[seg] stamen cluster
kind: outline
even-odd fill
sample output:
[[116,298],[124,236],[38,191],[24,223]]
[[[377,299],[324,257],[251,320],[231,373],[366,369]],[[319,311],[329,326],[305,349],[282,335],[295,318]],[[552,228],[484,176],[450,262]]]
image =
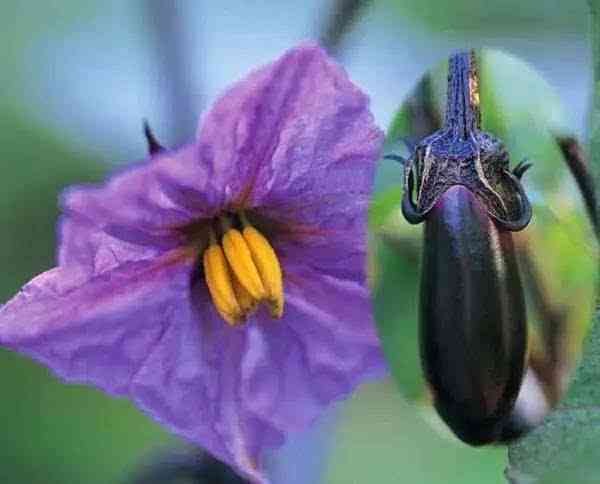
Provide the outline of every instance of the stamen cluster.
[[[209,226],[209,244],[203,255],[203,263],[205,279],[214,305],[223,319],[231,325],[241,324],[253,313],[263,301],[267,303],[273,318],[282,318],[284,302],[282,272],[278,258],[273,248],[265,236],[249,223],[243,212],[239,212],[236,217],[221,215],[218,219],[222,234],[220,245],[214,225]],[[235,217],[240,221],[241,231],[234,227]]]

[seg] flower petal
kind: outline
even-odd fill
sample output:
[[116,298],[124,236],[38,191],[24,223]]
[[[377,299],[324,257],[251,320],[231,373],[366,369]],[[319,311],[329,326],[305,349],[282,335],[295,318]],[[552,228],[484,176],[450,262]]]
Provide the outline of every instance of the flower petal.
[[91,277],[115,268],[124,263],[151,259],[166,252],[166,248],[144,244],[134,243],[119,239],[108,234],[88,219],[74,215],[70,217],[62,217],[58,229],[60,242],[58,252],[58,262],[60,266],[67,266],[72,270],[77,270],[82,272],[83,277]]
[[66,381],[94,384],[112,394],[122,395],[127,393],[130,380],[171,323],[178,320],[179,308],[188,293],[190,274],[190,264],[178,254],[171,253],[151,261],[127,262],[95,276],[63,267],[57,267],[34,278],[10,301],[0,309],[0,344],[28,355],[50,367]]
[[232,202],[270,210],[275,218],[291,211],[291,218],[308,225],[322,224],[325,218],[330,224],[337,225],[338,215],[356,213],[355,204],[364,206],[370,193],[375,162],[379,156],[383,140],[383,133],[375,127],[366,96],[350,82],[344,70],[329,59],[324,51],[315,45],[308,44],[289,51],[277,61],[257,71],[228,91],[215,105],[203,120],[198,138],[201,157],[214,165],[213,175],[217,184],[225,187]]
[[[382,371],[384,366],[370,311],[368,292],[358,284],[321,275],[305,269],[292,270],[296,282],[290,288],[288,305],[282,319],[277,321],[268,319],[266,307],[245,326],[232,327],[225,324],[209,302],[203,280],[193,290],[193,304],[181,309],[181,321],[171,325],[134,377],[131,384],[131,397],[146,412],[178,434],[200,445],[220,459],[228,463],[253,482],[267,482],[260,468],[264,449],[281,444],[287,432],[303,430],[331,402],[348,395],[359,382]],[[344,304],[350,297],[355,302],[351,305]],[[339,311],[342,305],[348,310]]]
[[182,309],[189,312],[169,328],[137,373],[131,384],[132,399],[145,411],[180,435],[200,445],[218,458],[233,466],[239,472],[256,483],[267,482],[261,471],[260,452],[265,445],[281,444],[281,435],[263,425],[257,426],[249,416],[239,390],[241,382],[241,359],[248,350],[247,332],[245,327],[226,325],[209,302],[205,287],[198,287],[194,292],[195,303]]
[[[366,241],[367,235],[365,230],[351,227],[346,231],[326,230],[303,234],[296,232],[278,234],[273,238],[272,243],[284,267],[290,265],[296,265],[300,262],[307,267],[343,279],[358,281],[366,281],[366,257],[367,245]],[[365,216],[358,214],[354,218],[360,221]]]
[[254,325],[248,332],[249,342],[242,366],[242,399],[258,419],[282,432],[295,431],[305,428],[332,401],[348,396],[361,381],[384,372],[385,365],[376,334],[368,291],[359,284],[324,275],[310,269],[287,267],[286,271],[287,291],[286,306],[282,320]]
[[76,187],[66,191],[63,200],[64,210],[95,221],[110,235],[135,243],[158,244],[175,236],[170,228],[215,215],[219,210],[238,206],[261,207],[263,214],[278,219],[284,213],[297,224],[339,227],[347,223],[339,217],[346,218],[366,206],[371,188],[375,161],[381,150],[383,134],[375,127],[366,96],[350,82],[344,70],[329,59],[323,50],[316,46],[308,44],[289,51],[277,61],[255,72],[229,90],[204,117],[196,144],[163,153],[116,176],[104,186]]
[[70,187],[62,196],[62,206],[65,213],[70,216],[91,221],[109,235],[140,245],[173,246],[181,242],[180,233],[171,229],[214,215],[220,208],[223,196],[211,182],[210,165],[199,163],[196,146],[189,145],[175,151],[167,151],[155,156],[148,161],[133,166],[114,176],[106,184]]

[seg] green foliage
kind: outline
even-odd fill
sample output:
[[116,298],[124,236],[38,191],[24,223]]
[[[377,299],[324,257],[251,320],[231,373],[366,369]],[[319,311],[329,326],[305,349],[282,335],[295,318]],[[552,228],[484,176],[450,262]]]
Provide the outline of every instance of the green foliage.
[[[504,141],[510,154],[512,166],[525,157],[533,163],[533,167],[525,174],[523,182],[534,207],[534,217],[526,230],[513,235],[518,244],[528,244],[531,248],[530,252],[552,304],[567,314],[568,340],[572,360],[578,354],[583,338],[588,329],[592,312],[597,272],[597,254],[590,223],[586,218],[582,200],[554,139],[554,133],[565,131],[564,116],[557,95],[545,81],[527,64],[502,52],[485,50],[481,57],[483,127]],[[532,302],[528,300],[528,321],[533,325],[539,325],[539,315],[534,311]]]
[[414,400],[422,396],[424,392],[424,382],[421,375],[418,348],[417,306],[418,296],[418,287],[416,283],[418,271],[417,260],[403,249],[404,243],[397,241],[380,239],[374,248],[377,254],[375,271],[379,281],[375,283],[374,294],[374,310],[384,351],[391,368],[392,373],[404,396]]
[[577,484],[598,483],[599,467],[597,453],[600,446],[600,386],[597,384],[600,378],[600,320],[597,316],[596,322],[590,334],[584,355],[573,382],[565,399],[545,420],[543,424],[520,441],[510,447],[509,454],[510,465],[506,474],[517,484],[552,484],[562,482]]
[[336,445],[331,456],[329,471],[324,482],[331,484],[369,483],[378,484],[407,483],[416,484],[502,484],[504,480],[502,473],[505,462],[505,452],[503,448],[491,447],[474,449],[454,439],[429,408],[422,408],[406,402],[389,382],[368,385],[345,406],[340,416],[342,425],[337,426],[335,433]]
[[501,2],[489,2],[481,0],[456,0],[451,3],[441,3],[437,0],[422,0],[418,2],[407,0],[379,0],[397,11],[403,18],[426,25],[433,32],[459,31],[462,35],[488,35],[492,33],[501,33],[506,36],[509,32],[535,32],[540,30],[542,34],[552,31],[573,32],[585,30],[585,4],[583,0],[570,1],[568,6],[560,0],[542,0],[526,2],[519,0],[505,0]]
[[[401,218],[400,211],[402,168],[399,162],[384,160],[379,165],[377,178],[386,180],[386,184],[380,182],[379,190],[371,204],[369,212],[369,223],[372,235],[370,250],[372,255],[371,274],[374,313],[383,347],[384,352],[395,380],[404,396],[414,401],[425,395],[424,381],[421,373],[418,346],[417,305],[418,297],[419,249],[420,228],[410,227]],[[410,112],[405,106],[400,108],[393,121],[387,135],[386,152],[395,152],[394,147],[400,148],[395,141],[405,136],[411,139]],[[389,172],[395,172],[395,184],[389,180],[394,180],[394,174]],[[382,189],[381,185],[388,188]]]
[[[381,230],[390,219],[399,207],[402,193],[398,186],[392,188],[381,192],[374,198],[369,208],[369,224],[372,230],[376,231]],[[397,169],[401,169],[398,166]]]
[[[566,397],[544,423],[519,442],[511,446],[509,453],[510,466],[507,470],[507,475],[512,482],[519,484],[552,484],[562,482],[581,484],[598,482],[600,467],[597,456],[600,445],[600,353],[600,317],[596,315],[582,359]],[[598,181],[600,170],[600,1],[590,0],[592,15],[592,26],[595,80],[591,134],[592,168]]]

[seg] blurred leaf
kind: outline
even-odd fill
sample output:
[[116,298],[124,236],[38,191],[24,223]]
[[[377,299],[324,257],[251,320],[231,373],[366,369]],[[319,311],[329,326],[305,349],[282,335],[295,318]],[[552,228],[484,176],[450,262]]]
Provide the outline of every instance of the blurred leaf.
[[0,31],[0,51],[2,59],[3,72],[11,74],[3,76],[3,87],[0,97],[4,97],[8,101],[15,104],[27,94],[23,92],[23,86],[28,84],[25,77],[31,75],[31,66],[23,70],[23,56],[35,45],[38,39],[43,39],[42,45],[52,38],[76,25],[83,26],[87,22],[89,28],[93,28],[89,23],[93,16],[106,10],[106,5],[98,2],[83,2],[76,0],[52,0],[45,2],[37,2],[29,0],[2,0],[2,27]]
[[380,229],[388,220],[395,210],[399,208],[401,197],[401,189],[397,186],[377,194],[372,201],[369,208],[369,225],[374,230]]
[[395,114],[389,127],[386,134],[387,145],[390,146],[392,141],[394,141],[411,132],[410,114],[410,109],[407,103],[403,103],[399,110]]
[[566,3],[559,0],[525,1],[513,0],[505,0],[501,2],[490,2],[483,0],[455,0],[451,3],[442,4],[437,0],[423,0],[416,2],[405,0],[380,0],[405,18],[422,23],[431,30],[440,32],[458,31],[462,34],[488,34],[496,32],[508,35],[512,32],[557,32],[580,32],[586,29],[585,4],[584,0],[578,0]]
[[455,439],[430,409],[407,403],[397,392],[392,382],[364,385],[340,413],[340,420],[335,433],[336,445],[330,460],[330,466],[325,483],[330,484],[345,484],[364,483],[387,484],[407,483],[415,484],[502,484],[504,480],[502,473],[506,460],[505,449],[496,447],[472,448]]
[[31,277],[53,265],[56,221],[58,216],[58,194],[66,185],[100,179],[105,170],[100,164],[94,163],[83,155],[71,152],[47,132],[29,123],[5,106],[0,117],[0,146],[3,163],[3,176],[0,182],[3,200],[0,206],[0,222],[4,230],[0,243],[0,264],[3,270],[0,274],[0,299],[5,300]]
[[395,380],[404,396],[411,399],[417,399],[424,394],[424,383],[420,368],[417,316],[418,286],[418,266],[415,254],[410,251],[403,251],[402,243],[394,243],[380,237],[371,245],[377,255],[375,269],[377,276],[373,295],[374,301],[374,311],[384,352]]
[[597,483],[600,470],[597,454],[600,447],[600,379],[600,318],[597,318],[589,337],[583,359],[566,397],[556,410],[545,419],[544,423],[521,440],[510,447],[509,452],[510,465],[506,473],[516,484],[546,484],[567,482],[577,484],[582,483]]
[[[568,330],[566,345],[573,365],[588,327],[593,309],[597,271],[597,253],[591,225],[586,217],[583,202],[552,133],[567,128],[561,124],[564,118],[558,97],[545,80],[532,68],[523,61],[499,51],[484,50],[480,58],[483,128],[503,140],[510,154],[512,166],[525,157],[533,162],[533,166],[525,175],[523,181],[534,210],[532,222],[525,231],[513,235],[520,244],[529,244],[531,253],[553,305],[565,311]],[[532,324],[541,324],[528,299],[528,321]]]
[[[556,410],[547,417],[543,424],[520,441],[511,446],[509,451],[510,465],[506,473],[512,482],[520,484],[547,484],[563,482],[580,483],[597,483],[600,470],[597,454],[600,444],[600,368],[600,315],[597,313],[588,338],[584,354],[565,399],[559,405]],[[592,167],[598,181],[600,170],[600,88],[600,0],[591,0],[595,85],[593,104],[592,129]]]

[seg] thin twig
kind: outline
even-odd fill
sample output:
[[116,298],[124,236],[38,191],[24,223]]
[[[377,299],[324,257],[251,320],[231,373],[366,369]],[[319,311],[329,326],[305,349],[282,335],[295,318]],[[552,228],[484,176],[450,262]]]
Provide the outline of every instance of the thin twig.
[[555,135],[555,139],[564,157],[566,163],[582,195],[586,209],[594,230],[596,237],[600,239],[600,231],[597,200],[594,179],[590,170],[589,163],[582,147],[574,137],[570,136],[563,136]]
[[568,335],[568,313],[566,308],[553,302],[540,271],[533,256],[530,244],[527,237],[521,237],[521,243],[518,248],[519,264],[524,281],[534,309],[541,321],[542,350],[533,348],[529,355],[529,364],[538,377],[551,407],[557,404],[564,390],[563,386],[564,378],[569,369],[567,349],[565,340]]
[[153,42],[156,60],[164,82],[162,94],[166,100],[169,125],[173,126],[171,137],[172,144],[178,144],[192,136],[196,127],[198,115],[202,107],[201,100],[194,93],[191,82],[191,65],[198,62],[198,58],[190,59],[186,55],[186,48],[182,33],[182,21],[183,15],[181,3],[155,0],[144,0],[146,16],[153,31]]
[[341,44],[345,35],[353,26],[365,8],[370,2],[370,0],[335,0],[332,12],[325,21],[320,38],[321,45],[326,48],[331,55],[336,57],[339,56]]
[[434,99],[431,75],[427,74],[420,79],[420,80],[409,96],[406,102],[409,118],[410,116],[411,135],[418,141],[427,136],[440,129],[442,125],[442,120],[437,108],[434,104]]
[[143,120],[143,130],[147,143],[148,151],[150,155],[153,155],[161,152],[165,150],[165,149],[160,143],[155,136],[147,120]]

